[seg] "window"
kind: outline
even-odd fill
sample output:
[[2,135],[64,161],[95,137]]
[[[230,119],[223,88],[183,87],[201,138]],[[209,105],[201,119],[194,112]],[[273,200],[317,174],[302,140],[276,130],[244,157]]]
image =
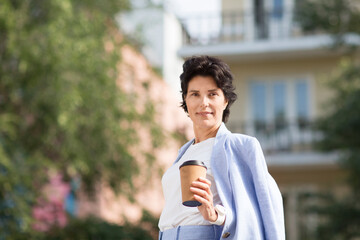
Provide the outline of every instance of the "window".
[[273,0],[273,18],[281,19],[283,16],[283,0]]
[[252,116],[251,117],[256,123],[263,124],[270,121],[275,122],[279,124],[284,123],[286,116],[286,101],[287,103],[286,82],[284,81],[269,82],[263,81],[250,82],[250,88]]
[[298,148],[298,144],[310,141],[312,134],[310,127],[311,110],[310,105],[311,101],[310,90],[310,81],[305,78],[277,78],[279,79],[255,80],[249,82],[249,112],[250,123],[247,123],[247,128],[246,133],[258,137],[264,144],[265,148],[281,150],[289,150],[294,147]]
[[[289,79],[287,80],[277,80],[251,81],[250,84],[251,119],[258,121],[272,120],[270,121],[283,120],[308,120],[310,117],[310,108],[309,81],[305,79]],[[295,112],[291,112],[294,108]]]
[[297,121],[300,127],[304,127],[308,122],[309,116],[309,93],[308,86],[307,82],[303,80],[300,80],[295,83],[296,103],[296,111]]
[[251,99],[253,114],[253,118],[256,130],[264,130],[266,121],[266,85],[263,83],[258,83],[256,82],[251,84]]
[[282,128],[284,127],[286,116],[286,105],[285,107],[286,99],[286,86],[285,82],[275,82],[273,85],[273,104],[274,122],[275,126],[277,129]]

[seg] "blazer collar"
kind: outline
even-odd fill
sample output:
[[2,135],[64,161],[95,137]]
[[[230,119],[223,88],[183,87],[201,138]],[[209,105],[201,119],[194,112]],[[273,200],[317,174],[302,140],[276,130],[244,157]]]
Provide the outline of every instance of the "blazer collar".
[[[222,122],[216,135],[215,140],[215,145],[217,141],[225,135],[229,134],[230,132],[226,127],[224,123],[225,122]],[[183,145],[179,151],[178,157],[177,158],[174,163],[174,164],[180,160],[180,159],[186,151],[194,141],[195,139],[193,138],[184,145]]]
[[216,139],[217,139],[223,136],[224,135],[226,135],[230,133],[230,132],[226,127],[224,122],[222,122],[218,131],[216,135]]

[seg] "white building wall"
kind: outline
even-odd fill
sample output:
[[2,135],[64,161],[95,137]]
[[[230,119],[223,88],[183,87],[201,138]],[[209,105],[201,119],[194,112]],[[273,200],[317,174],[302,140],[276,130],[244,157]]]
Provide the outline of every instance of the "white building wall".
[[164,47],[163,54],[163,78],[170,86],[174,91],[180,102],[181,99],[180,90],[181,90],[180,85],[180,81],[179,77],[182,71],[182,65],[184,60],[177,55],[178,48],[180,49],[182,42],[181,27],[179,22],[176,17],[172,14],[164,11],[163,17],[164,21],[163,44],[164,42],[163,49]]

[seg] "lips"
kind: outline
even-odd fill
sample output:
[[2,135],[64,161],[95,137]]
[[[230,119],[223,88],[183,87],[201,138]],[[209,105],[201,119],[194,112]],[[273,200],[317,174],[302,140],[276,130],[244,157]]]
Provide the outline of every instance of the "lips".
[[214,113],[212,112],[198,112],[197,114],[201,116],[206,116],[211,115]]

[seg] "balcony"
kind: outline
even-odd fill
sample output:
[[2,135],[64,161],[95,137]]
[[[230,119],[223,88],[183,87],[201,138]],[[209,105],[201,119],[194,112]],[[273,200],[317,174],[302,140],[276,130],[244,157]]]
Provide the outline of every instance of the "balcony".
[[[213,14],[201,14],[187,17],[186,19],[180,19],[180,23],[182,28],[182,40],[183,44],[177,53],[184,58],[194,55],[202,54],[215,55],[221,57],[225,60],[258,59],[281,57],[307,57],[334,54],[324,47],[331,45],[333,39],[324,32],[307,32],[303,31],[301,26],[295,19],[293,9],[279,9],[271,11],[261,10],[245,12],[236,11]],[[349,36],[349,41],[359,43],[359,37]]]
[[255,122],[231,122],[227,124],[228,128],[233,132],[241,133],[255,137],[259,140],[269,166],[274,167],[295,166],[299,167],[314,166],[335,165],[338,158],[337,153],[323,153],[318,151],[316,147],[317,142],[322,139],[322,134],[316,130],[313,122],[305,120],[288,121],[284,121],[263,122],[259,121]]
[[305,120],[291,121],[284,121],[264,122],[260,121],[252,122],[235,123],[235,122],[227,124],[233,132],[240,132],[257,138],[260,142],[265,153],[270,155],[283,152],[307,152],[316,151],[315,145],[321,138],[321,133],[314,128],[314,123]]
[[302,37],[306,35],[301,29],[301,28],[293,19],[293,11],[285,11],[280,9],[275,11],[263,11],[254,13],[246,12],[224,12],[221,14],[210,14],[195,16],[180,20],[183,32],[183,41],[184,45],[197,45],[214,44],[230,42],[251,42],[269,39],[281,39]]
[[336,166],[339,157],[338,153],[333,152],[329,153],[319,152],[316,146],[320,139],[321,141],[322,135],[318,130],[316,130],[314,122],[308,120],[301,119],[290,121],[281,120],[283,121],[263,122],[259,121],[255,122],[230,122],[225,125],[233,132],[241,133],[256,137],[260,143],[268,164],[271,169],[290,169],[294,167],[297,169],[302,169],[330,167]]

